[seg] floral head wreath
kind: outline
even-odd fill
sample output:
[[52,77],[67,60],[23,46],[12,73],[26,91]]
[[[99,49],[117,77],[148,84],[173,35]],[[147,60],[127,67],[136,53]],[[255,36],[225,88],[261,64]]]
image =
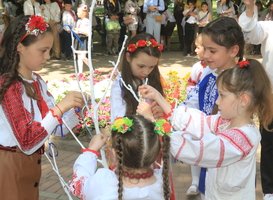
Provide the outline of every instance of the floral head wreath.
[[240,61],[236,64],[240,67],[239,68],[243,69],[241,68],[245,68],[249,66],[250,62],[247,60],[242,60],[244,61]]
[[116,131],[123,134],[127,132],[132,130],[133,120],[128,118],[129,117],[120,117],[116,118],[111,127],[112,130],[115,131]]
[[163,50],[163,45],[159,43],[154,39],[145,40],[141,39],[142,40],[139,40],[135,43],[129,44],[127,48],[127,51],[131,53],[135,52],[138,48],[148,47],[150,46],[154,48],[157,48],[161,53]]
[[40,16],[33,15],[31,16],[30,16],[28,21],[25,26],[25,30],[27,31],[25,35],[21,38],[20,42],[21,42],[29,35],[33,35],[38,36],[40,34],[44,33],[47,29],[49,27],[48,23],[46,23],[44,18]]
[[158,119],[160,120],[156,120],[154,123],[155,127],[154,129],[155,133],[160,135],[162,136],[169,135],[171,133],[172,127],[169,121],[165,119]]
[[[123,134],[127,132],[132,130],[133,120],[128,118],[129,117],[120,117],[116,118],[111,127],[112,130]],[[165,135],[169,135],[171,131],[172,126],[171,125],[166,119],[160,119],[154,122],[154,132],[159,135],[163,136]]]

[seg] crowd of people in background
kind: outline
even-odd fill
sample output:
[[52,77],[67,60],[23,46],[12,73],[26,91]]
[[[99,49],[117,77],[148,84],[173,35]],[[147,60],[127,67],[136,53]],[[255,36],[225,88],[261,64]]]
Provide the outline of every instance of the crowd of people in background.
[[[163,44],[166,51],[171,50],[171,37],[176,25],[178,37],[179,49],[183,51],[184,56],[193,56],[195,47],[194,42],[197,35],[202,31],[203,27],[216,17],[226,16],[234,18],[237,20],[239,16],[245,9],[244,1],[222,0],[216,1],[216,13],[213,13],[211,0],[205,0],[201,1],[195,0],[175,0],[173,4],[163,0],[128,0],[124,1],[116,0],[104,0],[96,3],[105,9],[103,15],[93,17],[92,22],[93,30],[97,31],[101,37],[101,44],[106,47],[108,55],[117,55],[126,34],[130,37],[132,37],[141,32],[146,32],[151,34],[155,37],[157,41]],[[54,59],[72,59],[71,42],[71,30],[75,31],[77,22],[82,19],[77,13],[79,7],[86,5],[86,14],[88,19],[90,1],[72,0],[14,0],[10,1],[4,1],[4,5],[5,9],[2,18],[0,28],[0,39],[10,19],[21,14],[28,15],[34,14],[43,16],[50,25],[54,33],[54,43],[51,56]],[[257,1],[256,5],[258,8],[258,17],[259,21],[267,20],[272,22],[273,18],[273,5],[272,1],[265,5],[262,1]],[[260,54],[260,45],[248,45],[249,54]],[[80,38],[84,38],[82,34],[80,34]]]

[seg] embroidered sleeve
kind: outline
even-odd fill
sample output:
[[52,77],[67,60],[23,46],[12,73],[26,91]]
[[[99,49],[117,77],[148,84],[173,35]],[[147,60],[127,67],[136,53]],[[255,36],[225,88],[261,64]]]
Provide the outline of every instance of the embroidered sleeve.
[[31,114],[25,109],[24,104],[22,98],[22,84],[18,82],[9,87],[9,88],[6,92],[2,102],[2,106],[7,118],[9,121],[13,131],[16,139],[23,151],[28,150],[40,143],[43,139],[47,137],[48,134],[46,130],[42,127],[40,122],[33,121]]
[[[185,132],[176,132],[171,135],[171,152],[173,156],[177,159],[193,165],[198,165],[204,167],[218,167],[227,166],[239,161],[249,155],[254,146],[257,146],[259,140],[254,139],[251,141],[249,137],[249,133],[244,132],[240,129],[232,129],[227,131],[220,133],[216,135],[212,133],[205,133],[203,138],[200,140],[196,140],[189,134]],[[252,132],[254,130],[248,130],[248,132]],[[257,142],[257,144],[254,143]]]

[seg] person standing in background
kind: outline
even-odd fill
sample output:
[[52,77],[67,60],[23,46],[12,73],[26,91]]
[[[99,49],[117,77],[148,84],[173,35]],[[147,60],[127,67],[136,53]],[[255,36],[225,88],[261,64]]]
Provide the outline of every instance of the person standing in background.
[[41,8],[39,3],[35,0],[26,0],[24,3],[23,7],[24,13],[24,15],[36,15],[41,16]]
[[175,21],[176,19],[177,32],[179,40],[179,46],[180,50],[184,51],[184,39],[183,26],[181,25],[183,17],[184,17],[183,13],[184,9],[184,5],[183,0],[175,0],[174,5],[174,10],[173,8],[174,13]]
[[154,36],[158,43],[159,41],[160,43],[160,36],[162,17],[159,11],[164,11],[165,7],[165,5],[164,0],[144,0],[144,3],[143,12],[146,13],[146,33],[148,33]]

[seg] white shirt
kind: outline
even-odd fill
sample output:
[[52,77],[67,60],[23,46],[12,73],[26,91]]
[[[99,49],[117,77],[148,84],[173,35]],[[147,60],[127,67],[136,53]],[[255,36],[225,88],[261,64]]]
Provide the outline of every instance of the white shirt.
[[[64,11],[62,15],[62,19],[63,29],[66,31],[70,31],[69,27],[66,26],[70,26],[73,30],[75,28],[76,24],[76,22],[74,18],[70,12],[68,11]],[[74,11],[72,9],[71,12],[73,12],[73,13],[76,18],[76,15]]]
[[[33,14],[40,16],[41,16],[41,12],[40,5],[38,2],[31,3],[33,2],[30,0],[26,0],[23,5],[24,15],[35,15]],[[34,4],[34,9],[33,7]],[[34,11],[35,9],[35,13]]]
[[[14,146],[18,146],[25,154],[29,155],[33,153],[43,145],[44,143],[53,132],[59,123],[57,119],[53,116],[51,112],[48,112],[43,120],[36,101],[27,96],[26,92],[24,89],[22,95],[22,100],[24,104],[25,108],[28,112],[32,113],[32,107],[34,112],[34,117],[33,121],[40,122],[42,127],[47,131],[47,137],[42,138],[37,144],[31,147],[27,150],[22,149],[21,145],[18,141],[13,132],[12,127],[3,109],[2,104],[0,104],[0,141],[0,145],[5,146],[13,147]],[[38,77],[33,73],[33,80],[38,80],[42,88],[41,91],[43,97],[49,108],[54,107],[54,100],[52,96],[48,93],[46,84],[43,80],[36,78]],[[72,128],[79,123],[78,118],[73,109],[67,112],[66,112],[63,118],[64,121],[67,122],[69,127]],[[56,135],[61,135],[61,130],[59,126],[56,131]],[[66,133],[69,131],[63,126],[63,132]],[[31,83],[32,81],[28,81]]]
[[229,121],[223,119],[218,115],[207,116],[200,111],[192,108],[188,108],[180,106],[173,114],[172,121],[172,125],[177,132],[172,133],[171,138],[171,154],[177,159],[192,165],[196,165],[208,168],[207,173],[206,181],[205,200],[255,200],[255,185],[256,163],[256,152],[261,138],[259,130],[252,124],[247,124],[241,127],[228,129]]
[[[97,169],[97,161],[96,157],[93,153],[89,152],[85,152],[79,156],[74,165],[73,170],[73,178],[70,185],[70,190],[74,195],[79,197],[85,200],[118,200],[118,180],[117,176],[114,171],[105,168],[101,168]],[[156,178],[156,182],[150,185],[142,187],[137,187],[123,188],[123,200],[163,200],[164,198],[162,182],[162,169],[158,169],[153,171]]]
[[272,84],[273,82],[273,30],[273,21],[258,21],[258,14],[257,9],[254,9],[254,14],[252,18],[246,16],[246,13],[244,12],[240,15],[239,19],[239,23],[243,31],[246,43],[257,44],[261,44],[261,53],[263,57],[263,59],[262,63],[271,81]]
[[122,89],[122,84],[120,80],[120,75],[113,83],[112,85],[110,97],[111,107],[111,121],[113,122],[117,117],[121,117],[125,116],[126,110],[126,103],[123,98]]
[[44,9],[42,12],[43,17],[44,17],[47,22],[51,21],[51,20],[56,22],[60,22],[60,14],[61,14],[59,5],[55,2],[51,2],[53,3],[47,3],[42,5],[42,6]]

